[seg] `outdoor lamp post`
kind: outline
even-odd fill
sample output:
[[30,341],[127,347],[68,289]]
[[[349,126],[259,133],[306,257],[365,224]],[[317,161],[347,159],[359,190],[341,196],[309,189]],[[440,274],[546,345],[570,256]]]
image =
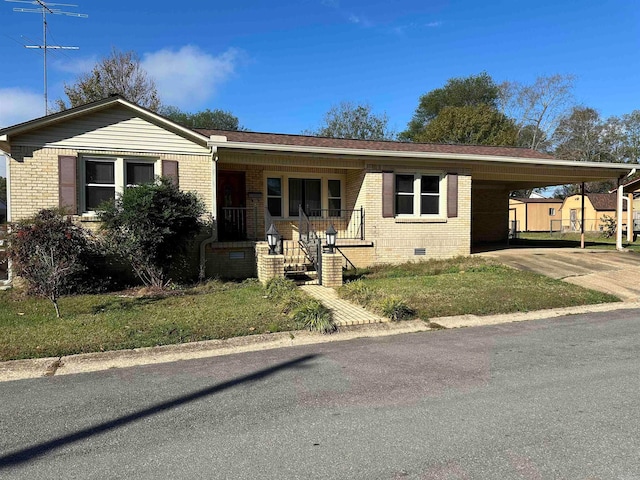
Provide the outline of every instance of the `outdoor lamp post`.
[[277,251],[275,251],[279,237],[279,233],[273,223],[272,223],[266,233],[268,246],[269,246],[269,255],[275,255]]
[[336,244],[336,238],[337,232],[334,227],[332,223],[325,232],[326,236],[326,239],[327,245],[329,248],[329,253],[334,253],[334,248]]

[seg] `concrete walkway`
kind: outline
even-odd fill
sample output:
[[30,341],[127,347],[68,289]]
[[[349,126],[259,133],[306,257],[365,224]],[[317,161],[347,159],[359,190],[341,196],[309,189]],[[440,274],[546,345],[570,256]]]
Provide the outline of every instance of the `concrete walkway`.
[[347,326],[388,322],[389,319],[376,315],[359,306],[345,300],[339,298],[335,290],[331,288],[324,287],[320,285],[304,285],[300,287],[305,293],[318,300],[324,305],[332,311],[335,323],[339,326]]
[[614,250],[581,249],[567,248],[510,248],[508,249],[484,252],[475,255],[493,259],[517,269],[536,272],[552,278],[558,279],[587,288],[614,295],[628,302],[635,302],[640,300],[640,256],[632,252],[622,252]]

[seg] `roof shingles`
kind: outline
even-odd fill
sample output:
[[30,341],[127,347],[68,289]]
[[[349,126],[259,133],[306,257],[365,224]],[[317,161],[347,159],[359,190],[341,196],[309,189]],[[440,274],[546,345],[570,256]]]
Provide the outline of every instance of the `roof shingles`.
[[497,147],[491,146],[435,144],[388,141],[376,141],[332,138],[285,134],[262,133],[242,131],[233,131],[193,129],[197,132],[207,136],[215,135],[226,136],[228,141],[233,142],[314,147],[337,148],[364,150],[406,152],[435,153],[471,155],[500,156],[551,160],[553,156],[526,148],[512,147]]

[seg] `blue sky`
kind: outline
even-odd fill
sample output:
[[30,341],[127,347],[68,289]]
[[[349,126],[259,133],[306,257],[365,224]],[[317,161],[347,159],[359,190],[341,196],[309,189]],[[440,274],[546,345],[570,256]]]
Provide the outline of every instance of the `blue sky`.
[[[232,111],[246,128],[256,131],[295,133],[316,127],[330,106],[344,100],[370,103],[376,113],[387,112],[392,129],[403,130],[416,108],[419,96],[444,84],[448,78],[487,72],[498,82],[512,80],[528,83],[540,75],[576,74],[576,101],[598,109],[603,116],[624,114],[640,107],[640,3],[636,0],[529,1],[413,0],[301,0],[212,2],[122,1],[78,0],[78,7],[59,7],[67,11],[89,14],[88,18],[49,16],[49,44],[80,46],[79,51],[49,52],[49,99],[61,98],[64,86],[114,48],[135,51],[156,80],[162,100],[188,111],[219,108]],[[33,6],[0,1],[0,52],[4,68],[0,78],[0,128],[44,114],[41,51],[24,49],[23,44],[42,43],[41,15],[13,12],[13,8]]]

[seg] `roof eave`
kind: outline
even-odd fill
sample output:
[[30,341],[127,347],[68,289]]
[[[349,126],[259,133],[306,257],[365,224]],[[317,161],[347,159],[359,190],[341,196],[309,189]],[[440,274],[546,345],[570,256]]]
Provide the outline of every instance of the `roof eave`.
[[536,164],[555,167],[587,167],[599,169],[617,170],[621,172],[627,172],[634,169],[624,164],[618,164],[598,162],[580,162],[565,160],[532,158],[528,157],[519,157],[491,155],[433,152],[426,152],[360,149],[337,147],[328,147],[257,143],[208,140],[207,146],[228,149],[267,151],[297,153],[347,156],[428,159],[459,160],[494,163],[527,164]]
[[0,139],[9,143],[10,137],[28,132],[32,130],[45,127],[93,112],[108,108],[116,104],[120,104],[134,111],[142,116],[153,120],[164,125],[201,144],[206,145],[208,137],[176,123],[162,116],[128,101],[123,98],[119,97],[110,97],[96,102],[35,119],[9,127],[0,130]]

